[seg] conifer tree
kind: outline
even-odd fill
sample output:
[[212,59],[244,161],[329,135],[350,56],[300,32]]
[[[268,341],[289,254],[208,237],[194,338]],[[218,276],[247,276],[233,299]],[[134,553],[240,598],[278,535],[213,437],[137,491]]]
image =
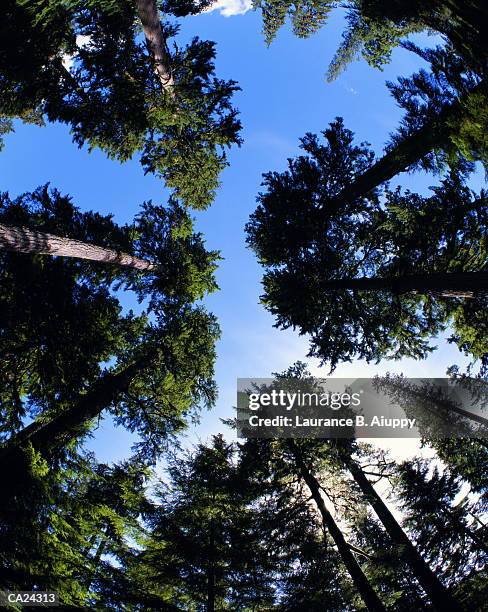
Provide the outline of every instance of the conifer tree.
[[309,133],[301,140],[305,154],[289,161],[288,170],[282,173],[267,173],[264,178],[265,191],[258,196],[259,205],[247,226],[248,242],[265,268],[263,304],[277,317],[277,326],[284,328],[292,326],[311,336],[311,353],[334,367],[341,361],[363,358],[369,361],[383,358],[424,357],[433,349],[428,340],[447,327],[452,329],[451,339],[467,354],[485,364],[487,352],[483,323],[486,297],[486,193],[474,194],[465,186],[463,174],[454,170],[426,197],[398,189],[392,191],[385,186],[337,203],[337,195],[372,163],[373,153],[364,145],[353,145],[353,134],[338,120],[323,132],[325,143]]
[[265,439],[247,439],[239,448],[240,469],[248,476],[261,509],[256,518],[267,550],[271,551],[274,570],[274,582],[278,596],[277,610],[297,611],[302,609],[339,611],[360,608],[364,605],[335,545],[323,524],[321,515],[299,473],[290,460],[290,454],[281,440]]
[[419,156],[410,169],[417,167],[436,171],[448,165],[460,165],[462,158],[468,162],[480,161],[486,166],[488,149],[486,135],[486,128],[488,120],[488,93],[486,76],[470,69],[462,59],[455,55],[449,46],[423,49],[412,43],[405,43],[405,47],[412,51],[428,64],[428,69],[423,68],[409,77],[399,77],[396,83],[386,83],[398,105],[405,111],[400,128],[394,135],[389,147],[389,153],[394,154],[397,147],[416,139],[416,134],[425,133],[430,129],[434,145],[427,155]]
[[395,491],[398,497],[404,516],[404,522],[410,532],[414,532],[417,545],[431,564],[435,564],[451,581],[464,574],[471,568],[483,567],[486,563],[486,556],[488,552],[488,545],[486,529],[478,515],[480,509],[478,503],[462,492],[463,481],[451,472],[448,468],[442,469],[438,466],[432,467],[427,460],[406,461],[397,468]]
[[488,480],[487,476],[488,472],[487,468],[488,464],[488,446],[485,438],[455,438],[435,439],[429,439],[429,442],[435,449],[441,460],[449,466],[451,472],[469,484],[471,490],[474,494],[478,495],[485,505],[488,501]]
[[[213,43],[195,38],[186,46],[178,47],[173,43],[178,27],[168,22],[161,22],[156,1],[70,0],[7,0],[2,6],[2,24],[0,32],[0,84],[3,93],[0,105],[3,133],[12,126],[11,121],[17,118],[40,125],[46,122],[61,122],[68,126],[76,144],[101,149],[111,158],[124,161],[138,154],[145,171],[161,177],[181,201],[196,208],[205,208],[212,200],[220,172],[226,164],[225,148],[239,141],[240,124],[230,98],[237,88],[235,82],[218,79],[214,74],[215,47]],[[202,10],[206,3],[166,2],[163,7],[167,15],[186,15]],[[141,26],[145,35],[145,44],[139,36]]]
[[329,66],[328,77],[332,80],[353,60],[361,56],[372,66],[380,68],[390,60],[392,50],[410,34],[429,30],[439,34],[452,45],[454,51],[466,63],[479,71],[486,71],[488,59],[488,47],[486,41],[488,10],[482,0],[466,2],[459,0],[447,2],[440,0],[395,0],[391,2],[380,0],[354,0],[350,2],[334,2],[330,0],[302,0],[295,2],[288,0],[255,0],[254,6],[262,11],[264,36],[267,43],[271,43],[278,31],[289,18],[295,35],[302,37],[308,37],[327,24],[329,17],[343,9],[346,17],[346,26],[342,34],[342,42]]
[[362,492],[367,502],[371,505],[392,541],[397,545],[401,555],[409,565],[414,575],[437,610],[442,610],[448,607],[452,609],[461,609],[456,600],[423,558],[419,551],[397,521],[388,507],[373,486],[364,472],[361,466],[352,455],[355,450],[354,445],[347,442],[337,441],[338,455],[345,466]]
[[488,160],[486,136],[488,122],[488,91],[486,77],[469,68],[463,60],[454,54],[450,46],[424,50],[410,42],[403,45],[414,52],[430,65],[429,71],[422,69],[410,77],[399,77],[397,83],[387,82],[388,86],[397,104],[406,111],[398,129],[392,136],[384,154],[355,176],[334,198],[335,204],[340,207],[343,202],[364,196],[401,172],[421,169],[436,173],[444,173],[447,167],[456,168],[463,172],[473,171],[473,162],[479,161],[487,168]]
[[253,505],[253,490],[239,472],[233,445],[226,443],[222,436],[215,436],[210,446],[200,445],[193,450],[171,459],[168,467],[169,481],[159,483],[156,494],[156,503],[148,518],[148,534],[144,541],[144,548],[128,564],[126,570],[141,590],[160,598],[162,605],[168,603],[175,604],[178,608],[210,611],[226,609],[238,610],[263,609],[273,604],[271,552],[263,546],[258,525],[256,525],[257,512]]
[[329,533],[337,548],[343,562],[352,580],[367,608],[372,611],[381,611],[386,609],[378,595],[372,587],[356,559],[340,528],[327,508],[321,492],[321,488],[319,482],[315,476],[307,466],[299,447],[294,440],[288,440],[287,445],[295,461],[301,475],[307,486],[321,516],[325,528]]
[[[367,606],[384,605],[380,600],[370,600],[371,582],[352,553],[358,553],[373,562],[373,567],[383,568],[382,553],[373,549],[372,554],[353,547],[346,539],[326,504],[325,499],[335,505],[342,520],[352,519],[352,524],[368,526],[360,515],[359,522],[349,508],[360,507],[371,508],[390,539],[391,554],[399,571],[410,573],[422,588],[436,610],[451,609],[461,609],[451,591],[428,564],[407,533],[398,522],[385,502],[373,486],[361,464],[366,459],[371,466],[377,462],[370,450],[349,439],[327,440],[299,440],[288,439],[275,442],[275,451],[291,455],[292,462],[287,469],[296,470],[306,484],[324,522],[324,527],[331,535],[360,595]],[[296,389],[319,392],[313,379],[307,371],[305,364],[298,362],[281,374],[274,375],[280,389]],[[409,589],[397,582],[397,589],[405,590],[408,594],[405,600],[406,606],[411,605],[412,597],[419,596],[414,592],[408,593]],[[385,464],[381,457],[378,469],[380,478],[385,475]],[[389,581],[390,577],[380,571],[381,575]],[[380,582],[378,586],[383,590],[385,585]],[[378,572],[373,569],[374,574],[378,579]],[[354,484],[352,489],[350,483],[351,477]]]
[[[47,459],[63,452],[90,430],[93,419],[110,410],[117,423],[141,434],[139,452],[151,461],[161,452],[166,439],[185,424],[186,415],[200,404],[212,404],[215,389],[212,380],[214,345],[218,332],[214,318],[200,307],[192,308],[192,302],[214,288],[213,274],[215,254],[205,250],[201,236],[192,233],[191,218],[174,202],[166,209],[147,203],[133,226],[119,227],[109,218],[77,211],[68,198],[44,188],[13,201],[4,196],[1,220],[69,234],[77,239],[96,241],[99,245],[120,247],[154,263],[156,267],[152,274],[84,260],[2,252],[1,321],[2,384],[1,388],[2,432],[5,443],[1,451],[4,478],[12,482],[19,481],[29,448]],[[119,294],[114,294],[111,289],[118,284],[147,305],[140,315],[123,311]],[[34,420],[25,426],[26,417]]]
[[117,558],[125,547],[125,538],[134,537],[140,529],[138,521],[147,503],[144,493],[147,470],[136,462],[130,461],[112,466],[97,464],[92,456],[70,453],[55,471],[49,470],[47,464],[41,460],[35,465],[31,486],[11,504],[2,504],[0,511],[0,585],[7,590],[48,590],[57,591],[61,605],[72,606],[96,605],[98,600],[96,582],[103,575],[110,575],[110,565],[103,560],[103,553]]
[[279,609],[290,610],[310,609],[315,610],[337,610],[362,609],[368,601],[368,608],[375,608],[407,610],[414,606],[422,609],[426,605],[425,596],[416,586],[416,580],[397,547],[373,517],[361,491],[347,475],[344,465],[336,463],[328,448],[321,440],[284,440],[248,439],[242,447],[242,460],[252,465],[255,476],[269,489],[267,506],[280,521],[274,520],[273,549],[284,547],[284,558],[287,562],[294,558],[287,571],[280,570],[277,584],[279,592],[284,591],[286,595],[280,600]]

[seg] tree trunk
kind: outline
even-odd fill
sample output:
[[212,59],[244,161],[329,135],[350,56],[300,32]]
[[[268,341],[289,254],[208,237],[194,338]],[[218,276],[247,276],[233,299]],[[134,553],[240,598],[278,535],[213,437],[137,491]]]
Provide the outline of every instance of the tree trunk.
[[[399,382],[393,378],[380,379],[380,385],[386,388],[386,394],[390,388],[404,396],[400,396],[400,402],[409,400],[407,406],[404,405],[403,409],[408,417],[413,416],[419,421],[419,410],[429,413],[435,417],[442,418],[452,429],[453,423],[448,420],[452,413],[476,422],[482,425],[486,428],[488,425],[488,418],[471,412],[460,407],[456,400],[447,398],[443,399],[435,396],[429,397],[426,393],[426,389],[419,389],[414,386],[410,385],[403,380]],[[472,435],[472,431],[458,423],[455,426],[458,432],[464,435]],[[429,437],[437,432],[430,430],[419,429],[422,436]],[[412,405],[411,400],[419,400],[419,404]],[[482,438],[478,438],[481,444],[485,443]]]
[[408,293],[429,294],[441,297],[452,298],[473,298],[478,294],[488,292],[488,272],[435,273],[385,278],[374,277],[370,278],[363,277],[359,278],[333,279],[321,284],[325,290],[332,290],[347,289],[363,291],[389,291],[401,294]]
[[452,135],[452,128],[448,128],[448,124],[458,125],[460,117],[464,114],[463,106],[481,91],[485,91],[488,83],[484,79],[461,99],[447,106],[432,120],[408,137],[387,153],[362,174],[356,178],[334,198],[329,203],[324,209],[324,215],[328,214],[327,209],[331,206],[341,206],[342,202],[354,199],[363,195],[407,169],[420,160],[437,147],[445,146]]
[[43,456],[47,456],[53,451],[68,444],[77,437],[84,434],[86,425],[119,399],[122,393],[126,392],[134,378],[140,371],[149,366],[156,352],[151,350],[148,354],[116,373],[109,372],[102,375],[92,388],[73,402],[71,406],[48,422],[35,421],[11,438],[0,451],[0,473],[8,477],[9,469],[18,473],[19,466],[23,464],[23,450],[28,443],[32,444],[33,448]]
[[207,601],[206,612],[215,612],[215,521],[211,517],[209,525],[209,552],[208,557],[207,580]]
[[102,529],[102,534],[101,538],[94,555],[88,559],[90,563],[94,566],[90,572],[90,574],[86,582],[86,588],[88,592],[99,572],[99,566],[100,560],[105,551],[107,547],[107,544],[105,536],[107,532],[107,527]]
[[402,556],[411,568],[419,583],[425,591],[435,608],[441,612],[462,610],[459,604],[444,586],[426,563],[376,491],[360,467],[347,452],[343,454],[344,462],[357,484],[381,521],[390,537],[397,545]]
[[0,249],[21,253],[28,253],[68,257],[115,264],[121,266],[143,271],[155,270],[156,266],[150,262],[131,255],[80,241],[34,230],[26,227],[17,227],[0,224]]
[[299,448],[293,439],[288,439],[286,442],[287,446],[293,455],[301,476],[307,485],[321,515],[324,526],[330,534],[347,569],[353,582],[366,606],[369,611],[386,612],[386,609],[367,579],[352,552],[341,531],[330,512],[328,511],[320,491],[320,486],[314,475],[310,472],[305,463]]
[[170,61],[170,55],[167,48],[159,16],[156,0],[136,0],[137,11],[143,28],[147,46],[153,60],[155,69],[163,90],[172,93],[172,89],[174,85]]

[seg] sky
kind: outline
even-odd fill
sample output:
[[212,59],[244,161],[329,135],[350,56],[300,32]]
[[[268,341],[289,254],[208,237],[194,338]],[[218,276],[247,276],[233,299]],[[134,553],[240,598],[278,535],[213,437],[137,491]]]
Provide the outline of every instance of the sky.
[[[327,369],[321,368],[316,360],[306,358],[308,340],[292,331],[281,331],[273,327],[274,319],[259,303],[261,270],[251,251],[246,248],[244,227],[255,206],[263,172],[285,170],[287,158],[299,154],[299,139],[307,132],[319,132],[338,116],[343,116],[346,127],[355,131],[358,141],[368,141],[379,155],[402,114],[387,91],[385,81],[414,72],[419,66],[419,59],[404,50],[395,50],[391,63],[383,72],[369,68],[363,60],[355,63],[333,83],[326,83],[325,71],[341,39],[342,17],[336,13],[325,29],[307,40],[296,39],[287,28],[282,29],[274,43],[268,48],[263,41],[260,14],[250,10],[249,0],[219,0],[210,12],[183,20],[179,38],[180,42],[197,36],[217,42],[216,72],[219,78],[236,80],[241,88],[234,100],[243,124],[243,146],[229,151],[229,166],[224,172],[215,202],[209,210],[195,214],[198,228],[205,236],[208,249],[218,249],[224,258],[217,273],[220,290],[205,300],[206,305],[219,319],[223,335],[217,346],[216,380],[220,397],[213,411],[203,413],[200,424],[190,428],[185,443],[208,439],[212,434],[225,429],[219,419],[232,417],[236,398],[236,378],[267,377],[286,368],[297,360],[307,361],[313,375],[327,376]],[[137,159],[123,164],[108,159],[99,151],[90,152],[73,144],[67,128],[60,125],[41,127],[18,125],[15,134],[7,136],[5,149],[0,156],[0,172],[3,190],[14,196],[49,182],[63,193],[68,193],[81,209],[113,214],[116,221],[123,223],[132,219],[144,200],[165,204],[169,194],[160,180],[144,175]],[[389,371],[416,377],[442,377],[450,364],[463,362],[456,348],[439,339],[438,350],[426,361],[407,360],[368,365],[363,362],[339,365],[334,375],[338,377],[369,377]],[[132,437],[121,428],[114,429],[109,419],[104,419],[89,444],[101,461],[118,460],[129,455]],[[401,184],[422,192],[437,181],[430,176],[417,175],[402,177]],[[413,448],[412,443],[396,441],[397,452]]]

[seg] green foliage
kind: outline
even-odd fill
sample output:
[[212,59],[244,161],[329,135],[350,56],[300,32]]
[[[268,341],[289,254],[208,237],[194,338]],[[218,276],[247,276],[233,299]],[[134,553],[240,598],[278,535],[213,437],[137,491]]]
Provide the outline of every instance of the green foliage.
[[472,300],[447,299],[429,292],[360,291],[334,288],[334,280],[364,277],[388,278],[409,275],[483,270],[487,260],[487,232],[486,197],[483,191],[477,199],[464,184],[461,176],[454,172],[438,186],[430,197],[422,197],[411,192],[391,191],[384,187],[345,201],[337,200],[338,194],[371,164],[374,155],[363,145],[353,146],[353,134],[338,120],[324,132],[325,144],[311,134],[301,140],[305,155],[289,161],[288,170],[282,173],[267,173],[264,178],[265,192],[258,197],[259,205],[247,226],[248,242],[265,268],[263,303],[276,317],[279,328],[296,327],[303,333],[311,335],[311,353],[334,367],[341,361],[363,358],[369,361],[383,358],[424,357],[433,349],[428,340],[450,325],[453,330],[452,339],[464,352],[485,363],[487,354],[483,334],[477,332],[486,298],[483,294]]
[[151,355],[150,361],[142,367],[132,381],[128,390],[122,394],[116,406],[110,408],[116,423],[141,436],[141,441],[134,445],[140,458],[153,463],[166,448],[169,441],[174,442],[174,436],[187,426],[189,419],[197,419],[200,408],[210,408],[214,403],[217,395],[213,375],[215,356],[215,343],[219,336],[219,329],[214,317],[201,308],[188,307],[157,314],[156,323],[149,328],[140,342],[119,356],[115,370],[122,370],[142,356]]
[[413,534],[424,555],[449,584],[454,585],[455,595],[466,609],[482,611],[487,588],[486,563],[488,543],[484,521],[487,509],[486,498],[486,470],[483,464],[486,460],[486,446],[483,439],[427,439],[428,443],[435,448],[442,463],[432,466],[431,462],[420,459],[406,462],[397,467],[394,485],[394,491],[405,518],[405,525]]
[[[452,593],[459,594],[468,610],[479,601],[478,594],[469,591],[469,584],[485,589],[484,559],[487,545],[483,521],[486,511],[486,500],[466,496],[466,482],[449,470],[442,470],[437,458],[398,465],[385,452],[349,439],[298,439],[291,442],[285,439],[269,440],[250,439],[243,446],[244,456],[256,475],[269,485],[281,482],[290,488],[293,501],[287,499],[283,506],[291,509],[309,490],[316,504],[316,496],[304,473],[311,474],[342,532],[353,551],[367,580],[388,607],[395,610],[427,609],[431,606],[417,583],[423,561],[405,553],[405,542],[410,541],[429,563],[436,575]],[[285,372],[274,376],[281,389],[299,389],[313,392],[316,383],[302,363],[296,363]],[[405,519],[402,523],[404,532],[393,515],[386,519],[381,506],[389,513],[385,501],[401,510]],[[345,595],[348,591],[337,577],[333,584]],[[324,520],[324,538],[330,532],[329,521]],[[354,609],[362,605],[353,594]],[[322,593],[323,601],[329,601],[325,589]],[[373,484],[382,481],[374,494]],[[303,477],[306,487],[295,477]],[[342,609],[349,609],[346,598]],[[372,514],[373,507],[381,523]],[[330,609],[336,609],[333,598]],[[458,500],[462,488],[464,497]]]
[[273,604],[273,595],[270,585],[272,578],[272,567],[269,561],[270,552],[264,548],[256,521],[259,514],[253,503],[253,489],[248,486],[248,480],[241,475],[234,458],[235,448],[218,435],[210,446],[200,445],[192,451],[171,460],[168,467],[169,481],[159,483],[156,492],[156,504],[148,517],[148,535],[142,543],[144,549],[130,560],[126,570],[141,591],[159,598],[162,606],[165,602],[175,604],[181,609],[190,610],[212,609],[211,601],[216,609],[248,610]]
[[[146,489],[150,473],[135,458],[115,466],[97,465],[91,457],[68,454],[56,470],[36,474],[29,491],[16,498],[14,506],[3,506],[0,513],[0,560],[3,566],[3,588],[37,587],[58,590],[63,604],[111,610],[206,610],[213,601],[214,609],[295,611],[338,611],[362,609],[362,604],[335,548],[316,511],[285,440],[250,439],[240,445],[230,444],[217,435],[209,446],[202,444],[169,458],[166,474],[149,497]],[[347,440],[301,440],[296,443],[308,468],[316,478],[368,580],[387,606],[400,612],[430,607],[399,551],[373,516],[363,493],[349,476],[347,458],[351,457],[376,479],[389,481],[390,501],[402,510],[405,528],[439,576],[443,577],[468,609],[478,609],[479,593],[486,591],[486,576],[481,568],[486,554],[485,528],[475,518],[485,516],[485,503],[466,496],[459,502],[462,480],[448,469],[442,471],[436,459],[395,464],[384,452]],[[282,376],[295,375],[305,387],[313,382],[302,364],[297,364]],[[39,458],[29,451],[31,464],[39,464]]]
[[[0,477],[6,502],[0,509],[0,586],[5,589],[56,589],[64,606],[114,610],[208,610],[353,611],[363,606],[335,544],[315,508],[295,456],[286,440],[249,440],[240,446],[226,443],[222,436],[168,460],[167,474],[150,497],[147,492],[148,464],[157,461],[200,406],[211,406],[217,397],[212,372],[219,329],[214,317],[193,304],[217,288],[214,277],[218,253],[207,250],[184,206],[208,207],[226,163],[225,148],[240,141],[238,116],[230,101],[237,84],[214,77],[215,45],[195,39],[181,49],[168,43],[174,89],[163,92],[142,39],[134,2],[127,0],[5,0],[0,28],[0,136],[10,132],[15,119],[42,125],[47,121],[67,124],[77,145],[101,149],[111,158],[124,161],[138,154],[145,171],[161,177],[174,192],[165,208],[146,201],[132,224],[119,227],[110,216],[79,212],[68,197],[44,187],[15,199],[0,194],[0,223],[25,226],[132,254],[156,264],[146,273],[90,261],[0,252],[0,428],[2,461],[12,442],[20,452]],[[347,28],[329,74],[332,79],[358,54],[380,69],[404,35],[430,28],[448,39],[447,47],[425,52],[407,44],[432,67],[389,87],[407,114],[392,145],[442,115],[444,109],[462,95],[463,111],[442,126],[438,149],[418,164],[437,171],[446,162],[452,169],[427,197],[380,184],[368,192],[345,198],[342,191],[372,166],[375,157],[367,144],[354,145],[352,133],[338,119],[319,137],[308,133],[302,140],[303,155],[290,161],[286,172],[266,174],[259,205],[247,227],[249,243],[265,267],[263,301],[283,329],[292,326],[311,336],[311,353],[334,368],[341,360],[423,357],[433,350],[429,339],[449,328],[450,340],[488,371],[487,294],[448,299],[437,291],[362,291],[334,287],[334,281],[484,271],[488,260],[488,221],[485,191],[474,195],[463,182],[476,160],[487,161],[486,92],[479,87],[486,65],[480,3],[355,0],[347,5]],[[482,610],[486,597],[486,478],[487,450],[483,440],[428,440],[444,463],[416,460],[397,466],[367,446],[348,441],[300,440],[296,445],[306,466],[316,479],[367,580],[389,608],[400,611],[430,607],[404,557],[372,513],[367,495],[354,477],[351,461],[381,480],[388,478],[407,533],[434,570],[469,609]],[[88,397],[119,425],[138,435],[134,458],[119,465],[100,464],[75,449],[94,426],[92,412],[65,432],[65,445],[45,444],[41,452],[22,436],[31,420],[36,427],[59,422]],[[324,25],[337,4],[326,0],[256,0],[263,13],[268,44],[289,17],[296,36],[307,37]],[[163,0],[158,6],[171,16],[193,15],[210,5],[207,0]],[[132,370],[136,373],[103,403],[103,382]],[[300,362],[278,377],[296,376],[301,384],[314,384]],[[177,26],[162,25],[166,41],[177,38]],[[139,315],[126,308],[131,298],[140,302]]]
[[0,151],[2,150],[4,146],[3,137],[5,135],[12,132],[14,128],[13,127],[13,123],[11,120],[4,118],[0,117]]
[[[279,591],[284,591],[278,607],[279,610],[322,610],[326,601],[328,610],[361,610],[364,606],[327,529],[321,524],[320,517],[308,489],[300,480],[298,467],[289,452],[285,440],[255,440],[246,440],[242,448],[243,458],[261,477],[261,486],[267,486],[270,509],[277,518],[273,521],[275,541],[272,547],[280,549],[282,563],[277,583]],[[363,496],[351,480],[333,441],[303,439],[294,441],[309,470],[318,480],[324,496],[348,543],[355,548],[361,568],[373,588],[381,595],[381,599],[393,609],[406,610],[423,605],[422,596],[416,587],[411,573],[399,556],[396,548],[373,516]],[[373,465],[379,460],[368,448],[360,448],[363,458]],[[306,374],[302,370],[300,383],[307,385]]]
[[[212,42],[194,39],[185,47],[174,46],[170,53],[171,70],[175,83],[173,94],[162,90],[145,46],[141,41],[135,3],[126,0],[122,2],[42,0],[7,0],[0,31],[0,85],[3,91],[0,113],[4,120],[13,119],[59,122],[69,125],[75,144],[101,149],[111,158],[125,161],[139,153],[145,171],[162,177],[183,203],[196,208],[204,208],[212,202],[220,171],[226,166],[225,148],[240,141],[238,134],[240,125],[230,99],[237,88],[235,82],[219,80],[214,75],[215,46]],[[164,34],[168,41],[177,35],[177,26],[162,24]]]
[[344,11],[346,24],[342,34],[342,42],[328,68],[328,79],[333,80],[354,60],[361,56],[373,67],[380,68],[390,61],[392,51],[410,34],[427,30],[439,33],[450,42],[455,53],[480,74],[486,71],[488,56],[488,47],[486,43],[486,21],[488,14],[484,0],[475,0],[468,3],[456,0],[447,3],[440,0],[395,0],[388,2],[381,0],[354,0],[350,1],[306,0],[295,2],[288,0],[256,0],[253,5],[262,12],[264,37],[269,45],[289,17],[294,32],[297,36],[308,37],[326,25],[331,13]]
[[449,466],[449,470],[457,477],[468,483],[472,492],[480,495],[485,505],[488,500],[488,448],[484,439],[478,439],[474,438],[468,439],[462,439],[449,439],[429,440],[429,443],[435,448],[436,452],[442,461]]
[[393,0],[387,3],[380,0],[362,0],[357,3],[364,18],[371,20],[379,26],[388,24],[413,31],[429,30],[441,34],[452,46],[455,53],[464,59],[469,66],[481,73],[486,72],[488,56],[488,48],[486,40],[486,19],[488,15],[486,4],[483,0],[472,0],[468,2],[461,0],[451,0],[447,3],[443,0]]
[[433,152],[420,160],[418,165],[424,169],[436,171],[446,166],[465,166],[469,168],[470,162],[481,161],[488,169],[488,143],[486,135],[488,126],[488,92],[486,82],[467,66],[465,61],[454,54],[452,48],[448,47],[423,50],[410,43],[403,45],[429,63],[429,72],[423,69],[408,78],[400,77],[396,83],[388,83],[389,88],[398,105],[406,111],[399,128],[393,138],[390,149],[420,128],[442,116],[444,109],[461,99],[459,111],[450,115],[440,127],[437,146]]
[[0,581],[2,588],[13,590],[56,590],[62,604],[80,606],[96,602],[97,578],[109,570],[101,559],[102,555],[120,556],[127,546],[126,537],[135,537],[140,530],[138,518],[148,504],[144,495],[146,473],[143,467],[132,461],[113,466],[96,464],[91,456],[70,455],[57,470],[38,470],[36,466],[46,462],[27,449],[32,468],[32,477],[29,488],[17,496],[10,504],[0,507],[0,562],[2,569]]
[[416,25],[397,25],[388,20],[380,21],[367,17],[361,13],[361,2],[353,2],[346,16],[348,25],[342,36],[342,41],[328,68],[327,77],[328,81],[332,81],[339,76],[341,72],[345,70],[350,63],[362,55],[370,66],[380,69],[390,61],[393,50],[405,36],[422,28]]
[[163,0],[158,3],[163,14],[170,14],[179,17],[198,14],[208,8],[212,4],[212,0]]
[[311,35],[321,28],[326,22],[330,12],[334,6],[335,3],[330,0],[300,0],[296,3],[291,0],[256,0],[253,7],[262,11],[263,21],[263,31],[266,43],[269,44],[273,41],[278,31],[284,24],[287,18],[290,19],[293,31],[295,35],[301,38],[305,38]]
[[417,546],[431,566],[448,581],[459,581],[461,577],[478,574],[477,569],[486,565],[486,557],[488,553],[488,540],[476,517],[485,510],[461,491],[462,481],[447,469],[432,466],[430,461],[415,460],[403,463],[397,470],[395,489],[404,518],[404,525],[415,538]]
[[[215,394],[212,378],[215,341],[219,332],[214,318],[200,307],[192,308],[191,304],[216,287],[213,275],[217,253],[206,251],[201,235],[193,233],[191,217],[176,203],[172,201],[166,209],[146,202],[133,225],[117,226],[111,218],[92,213],[82,213],[74,207],[69,198],[45,187],[11,201],[6,193],[0,198],[0,220],[8,224],[26,226],[148,258],[157,266],[153,272],[142,273],[99,262],[6,252],[0,252],[0,343],[1,365],[0,406],[2,436],[6,440],[22,427],[26,417],[45,422],[62,413],[94,386],[108,370],[117,371],[144,355],[154,355],[134,379],[131,387],[115,406],[108,406],[121,424],[142,435],[140,451],[154,457],[159,443],[185,424],[185,416],[200,403],[212,404]],[[123,308],[119,288],[133,294],[143,305],[138,315]]]

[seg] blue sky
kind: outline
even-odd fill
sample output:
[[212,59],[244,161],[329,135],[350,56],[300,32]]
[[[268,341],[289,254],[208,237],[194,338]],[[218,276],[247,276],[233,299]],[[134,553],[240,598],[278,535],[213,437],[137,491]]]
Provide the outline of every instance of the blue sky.
[[[315,361],[306,359],[307,340],[290,331],[280,331],[273,328],[273,319],[259,304],[261,270],[245,244],[244,225],[255,208],[263,171],[285,169],[286,158],[298,154],[299,138],[307,132],[319,132],[338,115],[344,117],[345,125],[356,133],[358,139],[368,141],[379,154],[398,121],[400,112],[387,90],[384,82],[413,72],[420,66],[416,57],[402,50],[395,51],[392,63],[382,72],[369,68],[363,61],[355,63],[332,84],[325,82],[326,68],[340,40],[341,18],[336,14],[325,30],[306,40],[296,39],[285,27],[268,49],[262,41],[260,15],[253,12],[227,17],[216,11],[183,20],[179,40],[197,35],[217,42],[217,76],[237,80],[242,89],[235,97],[243,125],[244,146],[229,153],[230,167],[222,174],[222,185],[214,204],[209,210],[197,214],[197,227],[204,233],[209,248],[220,250],[224,259],[217,274],[220,290],[206,301],[208,308],[218,316],[222,330],[216,367],[219,398],[216,409],[202,415],[200,426],[190,428],[188,440],[203,439],[224,428],[218,419],[232,417],[235,402],[237,377],[265,377],[282,370],[298,359],[308,361],[314,374],[327,374]],[[72,143],[67,129],[57,124],[43,128],[19,125],[15,134],[6,137],[6,146],[0,157],[2,188],[15,196],[47,182],[72,197],[77,207],[113,214],[120,223],[132,219],[145,199],[165,204],[168,194],[161,182],[150,176],[144,176],[137,159],[123,165],[109,160],[99,151],[80,150]],[[369,365],[359,362],[338,366],[334,376],[365,377],[388,371],[397,371],[412,376],[443,376],[448,365],[462,362],[456,349],[439,340],[439,350],[425,362],[404,361]],[[131,437],[120,427],[114,430],[106,419],[97,431],[91,445],[101,460],[119,459],[129,453]],[[422,191],[436,182],[431,176],[407,176],[401,184]],[[236,12],[245,5],[245,0],[224,0],[227,12]]]

